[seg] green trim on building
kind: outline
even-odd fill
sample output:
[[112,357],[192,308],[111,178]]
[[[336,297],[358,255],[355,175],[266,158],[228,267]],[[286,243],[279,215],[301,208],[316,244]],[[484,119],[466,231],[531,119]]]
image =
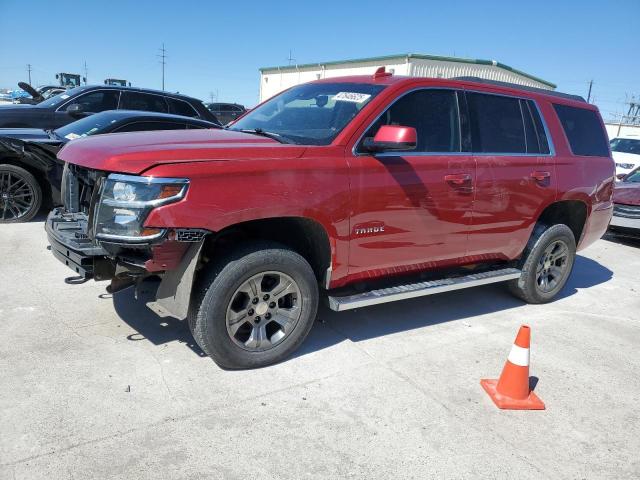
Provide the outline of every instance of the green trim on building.
[[409,53],[403,54],[372,57],[339,61],[282,66],[268,67],[263,67],[259,69],[261,73],[269,72],[273,73],[278,72],[286,72],[312,68],[358,63],[373,62],[384,62],[397,59],[404,61],[408,61],[413,58],[418,59],[485,65],[491,65],[544,84],[554,89],[558,86],[555,84],[502,63],[489,60],[442,56]]

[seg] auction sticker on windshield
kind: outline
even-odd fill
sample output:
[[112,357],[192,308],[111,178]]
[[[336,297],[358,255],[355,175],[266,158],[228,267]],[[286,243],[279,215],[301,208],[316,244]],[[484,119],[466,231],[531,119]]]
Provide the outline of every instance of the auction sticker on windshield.
[[353,92],[338,92],[334,97],[334,101],[344,101],[356,103],[362,103],[368,100],[372,96],[369,94]]

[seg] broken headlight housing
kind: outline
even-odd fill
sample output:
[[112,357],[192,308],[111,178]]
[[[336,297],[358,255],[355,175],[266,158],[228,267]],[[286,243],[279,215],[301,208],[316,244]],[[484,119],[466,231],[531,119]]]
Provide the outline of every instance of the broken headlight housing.
[[115,174],[110,174],[103,184],[95,219],[95,233],[98,240],[121,242],[144,243],[161,237],[165,231],[161,229],[144,227],[144,223],[150,211],[157,207],[179,201],[185,196],[189,183],[188,179],[168,178],[160,178]]

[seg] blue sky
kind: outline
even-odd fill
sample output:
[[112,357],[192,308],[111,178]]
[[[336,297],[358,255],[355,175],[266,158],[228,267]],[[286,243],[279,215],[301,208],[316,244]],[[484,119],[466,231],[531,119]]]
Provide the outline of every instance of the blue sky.
[[161,88],[161,70],[157,55],[163,41],[167,50],[166,88],[209,100],[210,92],[218,92],[220,100],[254,105],[258,100],[259,66],[286,65],[290,49],[299,64],[406,52],[494,59],[558,84],[559,90],[586,95],[589,80],[594,79],[593,96],[605,117],[624,108],[625,95],[640,94],[640,67],[638,31],[640,0],[578,1],[460,1],[432,2],[424,0],[408,1],[258,1],[110,1],[54,2],[19,0],[0,0],[0,87],[14,87],[19,80],[27,80],[26,63],[33,65],[32,84],[53,83],[55,72],[82,72],[83,62],[87,62],[89,83],[100,83],[106,77],[125,78],[137,86]]

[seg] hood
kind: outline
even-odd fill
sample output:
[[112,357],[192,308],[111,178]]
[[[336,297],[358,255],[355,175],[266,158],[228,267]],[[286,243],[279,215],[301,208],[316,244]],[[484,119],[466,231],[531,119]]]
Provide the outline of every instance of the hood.
[[640,182],[620,182],[616,184],[614,191],[613,198],[614,203],[629,205],[635,205],[640,206]]
[[299,158],[307,147],[282,144],[275,140],[250,134],[219,129],[176,130],[99,135],[70,141],[57,155],[61,160],[88,168],[112,172],[138,174],[155,166],[165,164],[231,160]]
[[24,140],[35,141],[46,141],[50,140],[50,136],[45,131],[41,129],[21,128],[0,128],[0,138],[5,137],[15,138]]

